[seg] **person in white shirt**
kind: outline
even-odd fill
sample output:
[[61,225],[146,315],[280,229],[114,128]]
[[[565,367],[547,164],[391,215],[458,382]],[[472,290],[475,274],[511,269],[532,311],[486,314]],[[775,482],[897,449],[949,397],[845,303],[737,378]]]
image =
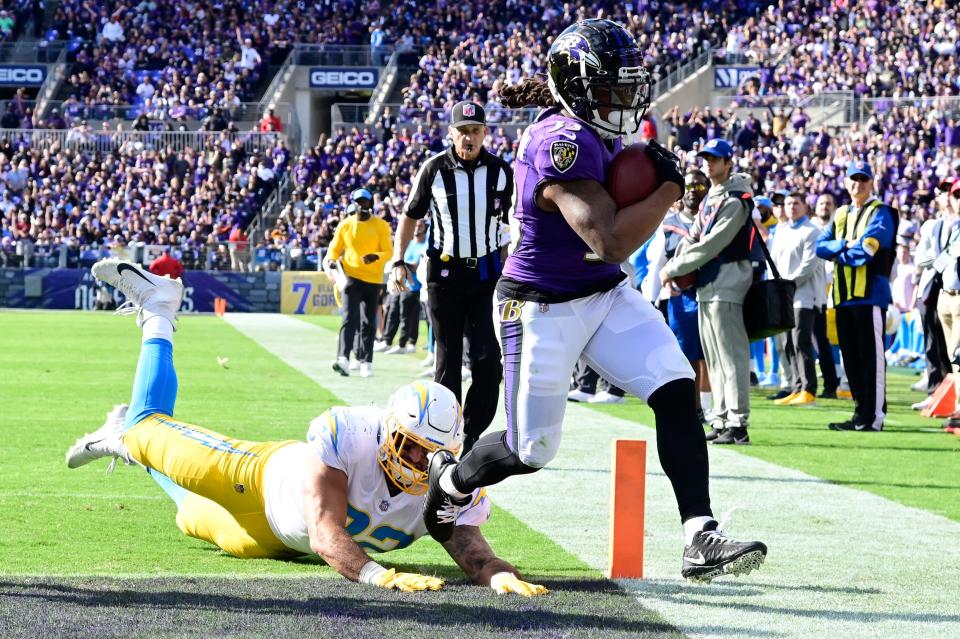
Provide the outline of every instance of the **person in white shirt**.
[[101,33],[101,38],[113,42],[125,41],[124,29],[119,19],[119,12],[115,12],[110,18],[109,21],[105,23]]
[[253,70],[260,64],[262,60],[260,54],[253,46],[251,38],[243,38],[239,26],[236,30],[237,40],[240,47],[241,53],[240,67],[244,69]]
[[152,83],[151,79],[149,75],[144,75],[143,79],[138,85],[135,91],[140,98],[145,101],[150,99],[156,94],[156,90]]
[[810,221],[805,196],[803,192],[791,192],[785,199],[783,204],[784,218],[777,226],[770,252],[774,263],[783,278],[795,281],[794,308],[795,327],[789,333],[784,352],[785,358],[784,367],[792,370],[790,377],[794,383],[791,394],[774,402],[780,405],[806,405],[816,402],[817,380],[813,341],[814,310],[825,294],[819,290],[825,280],[823,260],[816,256],[816,242],[821,230]]
[[[943,328],[937,313],[938,303],[942,287],[942,279],[934,267],[934,262],[947,245],[955,219],[949,205],[949,193],[955,178],[941,180],[934,203],[935,216],[922,223],[919,233],[919,240],[915,255],[915,261],[919,276],[915,292],[915,304],[921,315],[924,341],[926,368],[923,383],[914,386],[915,390],[925,391],[929,394],[933,393],[950,372],[950,362],[952,355],[948,353]],[[930,400],[926,399],[914,405],[918,410],[925,408]]]
[[[456,455],[463,446],[462,409],[451,391],[431,382],[404,385],[391,398],[386,410],[370,407],[332,407],[311,422],[306,441],[253,442],[236,439],[180,421],[172,416],[177,390],[172,338],[184,288],[180,280],[157,276],[131,262],[108,258],[92,266],[93,277],[122,291],[144,334],[131,405],[116,406],[101,429],[78,439],[65,458],[71,469],[105,456],[141,465],[177,503],[177,525],[183,533],[209,542],[238,558],[285,558],[316,553],[346,579],[384,588],[407,591],[438,590],[445,585],[442,578],[390,569],[371,559],[367,552],[384,552],[406,547],[427,533],[420,513],[428,479],[428,456],[440,450]],[[483,488],[475,490],[468,505],[451,516],[454,534],[442,545],[475,584],[489,586],[498,592],[532,596],[547,593],[545,587],[523,581],[512,565],[496,556],[478,529],[489,517],[490,503]]]

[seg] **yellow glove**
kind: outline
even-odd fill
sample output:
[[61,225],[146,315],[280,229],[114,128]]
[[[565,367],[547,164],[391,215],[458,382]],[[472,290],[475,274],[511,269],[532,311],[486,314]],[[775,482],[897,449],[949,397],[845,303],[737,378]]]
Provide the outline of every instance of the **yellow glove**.
[[406,573],[398,572],[394,569],[389,569],[379,575],[372,580],[372,584],[389,589],[396,589],[405,592],[412,592],[428,590],[440,590],[445,584],[443,579],[435,577],[413,573]]
[[513,593],[526,597],[531,597],[539,595],[548,594],[549,590],[544,586],[523,581],[513,574],[508,572],[501,572],[492,576],[490,580],[490,586],[499,594]]

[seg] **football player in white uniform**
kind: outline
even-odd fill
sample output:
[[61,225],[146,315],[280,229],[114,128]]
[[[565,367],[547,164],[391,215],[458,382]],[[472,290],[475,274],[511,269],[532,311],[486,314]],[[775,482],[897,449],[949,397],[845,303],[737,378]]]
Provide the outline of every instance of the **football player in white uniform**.
[[[177,525],[183,533],[213,543],[231,555],[243,558],[280,558],[315,553],[346,578],[380,587],[406,591],[439,590],[445,582],[434,576],[396,572],[371,559],[368,553],[404,548],[426,533],[420,512],[427,485],[428,456],[442,449],[457,454],[464,438],[460,404],[449,390],[430,381],[401,387],[390,400],[387,409],[333,407],[311,422],[306,443],[297,441],[258,442],[238,440],[172,418],[178,383],[172,357],[172,338],[183,291],[181,281],[158,277],[132,263],[110,258],[93,265],[94,278],[122,290],[144,333],[131,404],[115,407],[100,430],[80,438],[65,456],[72,469],[104,456],[142,465],[177,503]],[[470,505],[454,514],[455,532],[443,546],[474,583],[494,588],[498,592],[531,596],[547,593],[547,588],[524,581],[513,566],[495,555],[478,528],[489,518],[490,500],[480,488],[473,493]]]

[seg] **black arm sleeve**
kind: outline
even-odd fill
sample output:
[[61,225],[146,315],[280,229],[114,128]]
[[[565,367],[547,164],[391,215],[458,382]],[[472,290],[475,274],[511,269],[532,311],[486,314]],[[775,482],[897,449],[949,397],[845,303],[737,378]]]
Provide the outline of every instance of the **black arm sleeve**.
[[509,215],[513,205],[514,191],[515,187],[514,180],[514,173],[509,164],[504,163],[503,168],[506,180],[506,186],[503,192],[504,196],[501,202],[500,218],[503,223],[509,223]]

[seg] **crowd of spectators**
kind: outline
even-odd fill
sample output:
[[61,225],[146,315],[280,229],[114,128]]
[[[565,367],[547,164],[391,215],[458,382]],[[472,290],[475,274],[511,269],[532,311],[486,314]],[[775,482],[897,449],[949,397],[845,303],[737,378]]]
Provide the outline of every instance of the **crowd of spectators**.
[[[171,148],[152,149],[138,141],[126,140],[108,151],[90,150],[81,146],[65,146],[42,139],[35,143],[29,134],[0,139],[0,254],[5,265],[18,265],[32,253],[35,265],[57,266],[61,244],[69,251],[68,266],[91,263],[105,251],[117,252],[133,244],[174,246],[188,267],[229,267],[229,254],[217,246],[246,227],[292,162],[284,140],[258,152],[248,150],[242,137],[226,134],[210,138],[204,147],[176,151]],[[209,255],[211,246],[221,252],[202,264],[199,257]]]
[[516,3],[491,1],[485,10],[477,10],[466,23],[454,6],[425,9],[423,18],[435,27],[432,36],[423,43],[424,52],[405,89],[400,122],[433,116],[442,121],[452,105],[463,99],[471,99],[485,105],[488,122],[503,122],[508,117],[497,102],[500,87],[544,72],[551,38],[575,21],[593,17],[607,17],[623,23],[635,36],[654,79],[661,79],[673,68],[696,56],[707,46],[722,46],[731,23],[760,11],[765,2],[640,2],[614,5],[587,1],[565,2]]
[[66,81],[74,108],[100,114],[99,105],[135,105],[133,112],[113,115],[131,119],[141,112],[157,119],[202,119],[217,109],[229,114],[243,102],[252,101],[265,81],[269,66],[281,64],[294,42],[349,44],[367,44],[370,26],[380,8],[378,3],[349,0],[329,0],[308,4],[292,0],[231,0],[220,3],[174,2],[167,0],[136,2],[125,0],[65,0],[57,6],[46,38],[69,41],[73,68]]
[[942,96],[960,94],[960,66],[958,62],[960,35],[960,13],[956,3],[945,0],[909,0],[857,2],[853,0],[780,0],[755,17],[751,17],[729,29],[726,35],[725,52],[760,66],[760,77],[745,84],[741,89],[744,93],[810,95],[833,91],[852,91],[861,96]]
[[839,128],[822,125],[811,127],[809,117],[802,109],[788,110],[770,109],[757,118],[753,111],[739,110],[696,109],[684,114],[672,109],[664,118],[669,146],[676,149],[686,165],[698,164],[694,153],[704,141],[713,137],[724,137],[735,144],[740,171],[754,175],[758,194],[789,190],[800,190],[809,194],[811,208],[818,193],[831,193],[840,204],[849,200],[843,185],[844,168],[854,159],[867,158],[873,169],[878,196],[901,211],[901,230],[907,232],[930,214],[936,187],[943,179],[960,173],[960,113],[951,111],[950,101],[934,101],[926,105],[895,108],[874,114],[862,125]]

